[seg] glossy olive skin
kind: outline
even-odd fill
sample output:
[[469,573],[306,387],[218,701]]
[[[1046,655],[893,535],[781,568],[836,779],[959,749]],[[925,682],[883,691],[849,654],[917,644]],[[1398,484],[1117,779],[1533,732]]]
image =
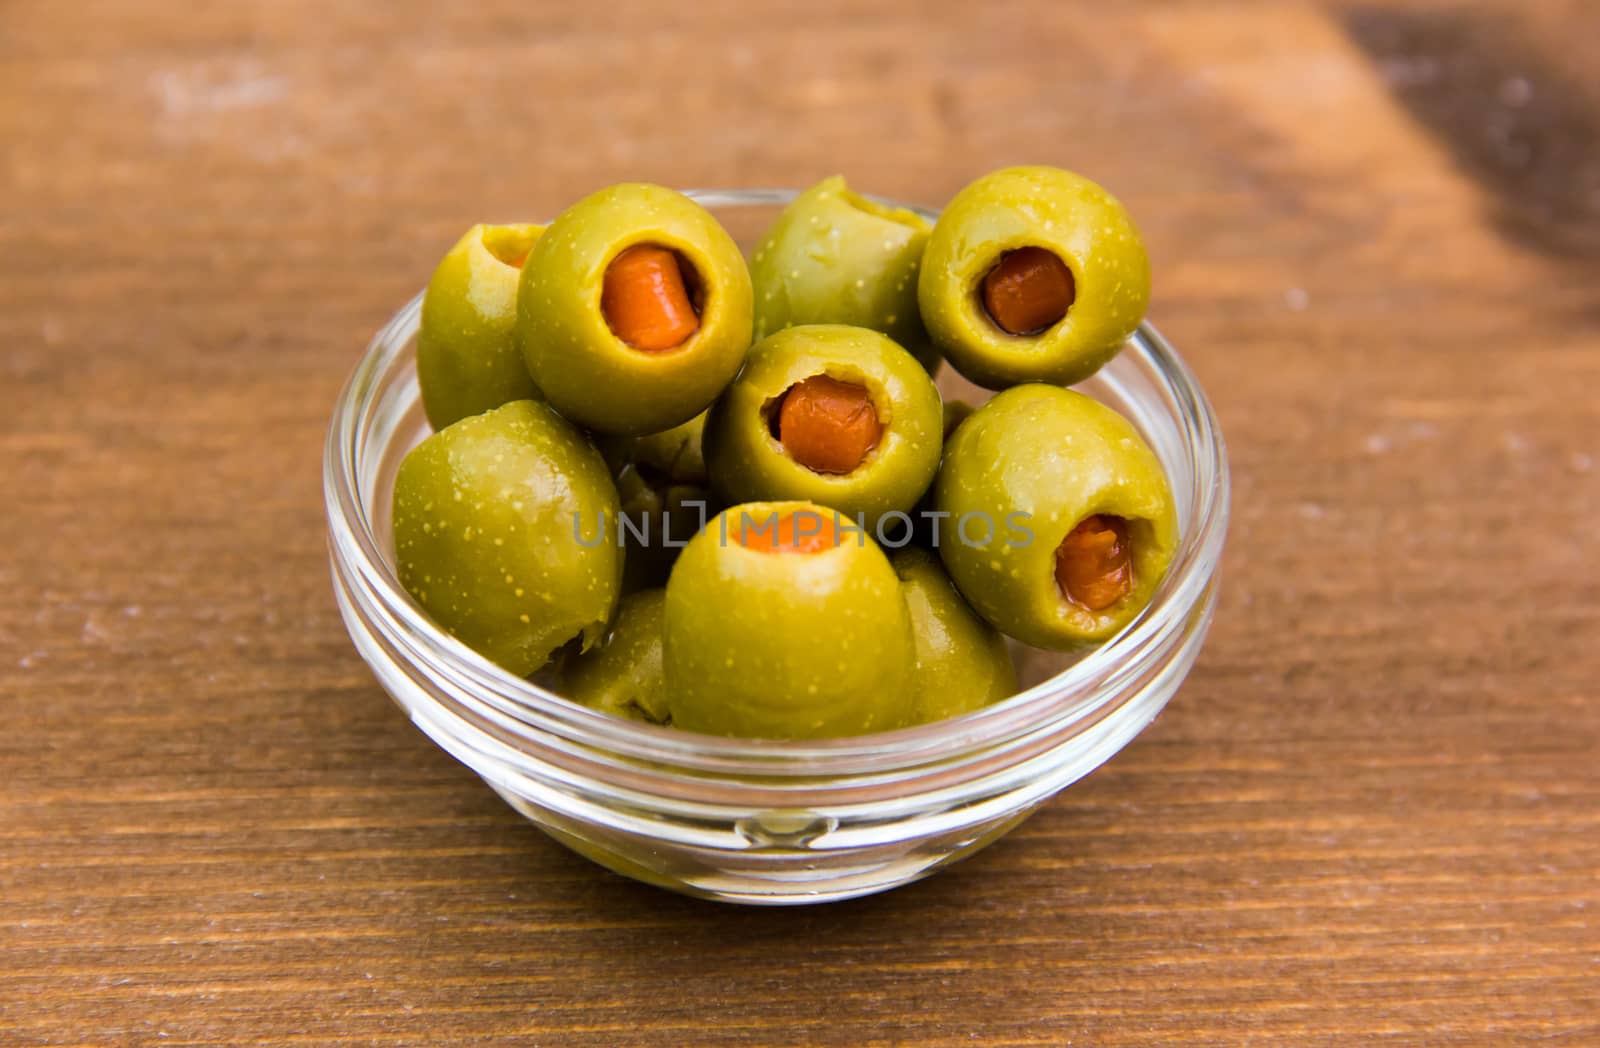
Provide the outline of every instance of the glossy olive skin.
[[910,723],[916,646],[899,581],[881,549],[857,530],[836,547],[812,553],[762,551],[738,543],[742,512],[758,522],[798,510],[831,517],[827,508],[804,502],[770,502],[729,508],[690,542],[675,565],[666,589],[664,660],[669,703],[674,727],[711,734],[753,738],[816,739],[893,729]]
[[706,413],[702,414],[668,431],[639,437],[606,437],[597,442],[612,471],[618,490],[624,522],[620,529],[624,547],[624,593],[664,586],[673,563],[684,545],[722,506],[710,489],[702,442]]
[[[1150,267],[1141,237],[1122,205],[1099,185],[1074,173],[1048,166],[1007,168],[982,177],[960,190],[940,215],[925,250],[917,287],[921,314],[932,339],[953,367],[974,383],[994,390],[1029,381],[1066,385],[1085,379],[1114,357],[1145,315],[1150,297]],[[1006,251],[1029,246],[1046,248],[1062,260],[1073,273],[1076,297],[1063,319],[1038,334],[1009,335],[989,317],[977,289]]]
[[911,352],[931,374],[940,361],[922,324],[917,301],[917,285],[923,250],[932,224],[913,211],[876,204],[851,191],[842,176],[835,175],[804,191],[786,207],[751,255],[750,268],[755,298],[755,339],[759,339],[790,326],[825,323],[867,327],[883,333]]
[[892,553],[891,561],[901,582],[916,641],[916,692],[913,710],[913,723],[923,724],[970,712],[1008,697],[1017,691],[1017,679],[1003,636],[973,611],[953,586],[936,556],[924,549],[908,548]]
[[[744,370],[709,412],[705,436],[705,454],[715,491],[729,504],[765,499],[804,499],[834,508],[853,519],[862,519],[874,535],[884,513],[909,511],[928,487],[938,467],[943,426],[940,395],[925,371],[907,352],[877,331],[840,325],[807,325],[780,330],[752,347]],[[794,385],[819,373],[867,388],[884,429],[877,445],[854,471],[840,475],[815,472],[792,459],[771,432],[769,416],[784,393]]]
[[[431,436],[407,454],[398,471],[393,498],[393,525],[398,573],[402,584],[442,628],[513,674],[524,676],[542,667],[556,648],[580,634],[585,648],[601,636],[619,597],[622,560],[616,540],[617,493],[602,458],[582,433],[543,403],[523,400],[459,421]],[[580,516],[582,542],[574,522],[574,513]]]
[[[995,627],[1027,644],[1057,650],[1077,650],[1109,639],[1146,607],[1170,564],[1179,535],[1172,495],[1160,462],[1132,424],[1115,411],[1082,394],[1057,387],[1029,383],[1000,393],[976,410],[951,437],[933,493],[937,509],[948,514],[938,552],[962,595]],[[1096,513],[1126,518],[1133,550],[1134,588],[1126,597],[1102,611],[1093,611],[1065,599],[1055,578],[1055,553],[1063,538],[1083,519]],[[961,520],[973,515],[962,535]]]
[[603,640],[592,649],[566,660],[558,673],[557,686],[562,695],[576,702],[624,718],[658,724],[670,722],[662,664],[662,634],[664,591],[658,588],[630,594],[622,599],[616,617]]
[[973,405],[965,401],[953,400],[946,400],[943,405],[943,433],[946,440],[964,420],[973,413],[975,409]]
[[597,440],[597,445],[615,474],[631,468],[659,483],[707,486],[710,481],[702,446],[707,415],[703,412],[686,422],[667,430],[640,436],[603,436]]
[[417,368],[425,414],[436,431],[458,420],[519,399],[539,399],[539,392],[528,371],[515,336],[516,305],[522,260],[544,229],[537,225],[479,225],[468,230],[437,265],[424,294],[417,340]]
[[[737,245],[705,209],[680,193],[652,184],[626,183],[595,192],[561,213],[536,243],[523,269],[517,307],[517,331],[529,372],[542,393],[563,415],[598,433],[647,434],[678,426],[703,411],[737,372],[752,338],[752,301],[749,273]],[[700,328],[681,345],[661,352],[638,351],[613,334],[600,304],[608,264],[627,248],[649,243],[673,250],[693,269]]]
[[[935,549],[944,530],[943,523],[936,515],[932,485],[928,489],[912,510],[908,511],[908,520],[886,519],[880,541],[887,549],[898,550],[909,546],[930,550]],[[945,400],[943,406],[943,436],[946,441],[963,420],[975,410],[971,404],[961,400]]]
[[672,567],[688,540],[713,516],[721,504],[709,489],[695,485],[654,484],[629,467],[618,476],[617,483],[623,518],[619,526],[624,547],[623,593],[664,586]]

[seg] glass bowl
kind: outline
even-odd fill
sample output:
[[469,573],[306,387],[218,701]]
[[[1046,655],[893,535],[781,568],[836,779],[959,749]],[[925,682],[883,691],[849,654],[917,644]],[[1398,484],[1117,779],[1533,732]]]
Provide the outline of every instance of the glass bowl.
[[[874,735],[805,743],[711,737],[614,718],[566,701],[551,691],[502,671],[437,628],[400,586],[394,568],[388,510],[398,463],[429,431],[421,408],[414,361],[421,295],[402,307],[374,338],[337,400],[325,448],[324,479],[333,585],[349,634],[381,684],[424,733],[471,769],[536,826],[583,855],[628,877],[704,898],[755,904],[811,903],[860,896],[914,881],[995,841],[1047,799],[1109,759],[1154,719],[1190,671],[1212,618],[1228,508],[1228,469],[1217,421],[1199,385],[1171,346],[1146,324],[1111,364],[1079,387],[1121,411],[1142,431],[1168,471],[1183,537],[1167,576],[1147,611],[1108,643],[1079,658],[1014,647],[1025,690],[1004,702],[939,723]],[[750,245],[795,193],[787,190],[691,191],[743,245]],[[944,369],[940,388],[978,401],[986,396]]]

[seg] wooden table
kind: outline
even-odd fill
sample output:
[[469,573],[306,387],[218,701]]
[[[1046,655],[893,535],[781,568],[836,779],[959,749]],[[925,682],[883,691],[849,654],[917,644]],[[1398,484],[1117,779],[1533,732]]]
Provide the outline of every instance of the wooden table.
[[[1243,2],[934,4],[917,0],[574,5],[279,2],[252,6],[13,2],[0,7],[0,451],[5,475],[0,603],[0,1044],[687,1045],[1600,1043],[1600,465],[1600,14],[1590,2],[1302,6]],[[985,854],[917,886],[857,902],[784,912],[713,906],[623,881],[549,842],[406,722],[347,643],[326,581],[319,452],[331,400],[366,340],[470,222],[546,216],[595,186],[631,177],[679,185],[796,185],[842,169],[861,187],[936,204],[980,171],[1022,160],[1074,166],[1114,187],[1144,226],[1158,275],[1154,315],[1211,389],[1230,441],[1236,494],[1221,606],[1208,648],[1178,700],[1129,749]]]

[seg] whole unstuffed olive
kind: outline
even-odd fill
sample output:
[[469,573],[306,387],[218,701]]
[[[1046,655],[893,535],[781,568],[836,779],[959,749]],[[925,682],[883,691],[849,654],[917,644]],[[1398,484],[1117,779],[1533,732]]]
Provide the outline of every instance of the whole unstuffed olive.
[[931,223],[913,211],[878,204],[850,190],[843,177],[835,175],[804,191],[784,209],[751,255],[750,265],[755,301],[755,339],[760,339],[786,327],[809,324],[844,324],[878,330],[912,353],[931,374],[938,366],[938,357],[922,324],[917,301],[918,274]]
[[398,575],[403,586],[442,628],[487,658],[520,677],[541,668],[555,649],[577,636],[585,648],[599,639],[614,611],[620,588],[622,557],[615,538],[618,498],[604,461],[585,436],[544,403],[523,400],[458,421],[424,440],[403,459],[396,478],[393,500],[393,528]]

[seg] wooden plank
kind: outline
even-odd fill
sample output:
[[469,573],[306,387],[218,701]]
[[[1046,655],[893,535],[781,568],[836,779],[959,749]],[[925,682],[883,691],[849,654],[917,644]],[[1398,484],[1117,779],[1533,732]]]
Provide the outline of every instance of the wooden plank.
[[[456,5],[283,3],[176,10],[96,1],[0,6],[0,449],[9,493],[0,599],[0,1044],[1112,1045],[1597,1042],[1600,935],[1596,930],[1600,456],[1600,263],[1600,22],[1580,1],[1310,6],[1235,2],[809,4]],[[318,457],[329,404],[362,345],[469,222],[546,215],[600,183],[638,176],[680,185],[790,185],[841,170],[862,188],[936,204],[981,170],[1023,160],[1076,166],[1114,188],[1141,221],[1157,266],[1155,317],[1209,384],[1231,442],[1237,501],[1213,639],[1177,701],[1132,747],[991,850],[922,884],[881,897],[792,913],[710,907],[615,878],[545,840],[404,721],[345,641],[325,572]]]

